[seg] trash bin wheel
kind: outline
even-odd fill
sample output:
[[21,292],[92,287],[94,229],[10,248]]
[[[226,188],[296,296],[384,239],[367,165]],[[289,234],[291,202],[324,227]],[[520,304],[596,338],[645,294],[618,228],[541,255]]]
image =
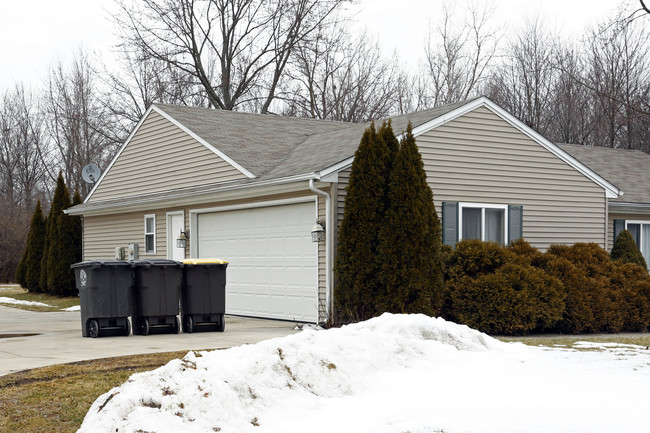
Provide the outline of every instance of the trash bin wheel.
[[150,331],[150,324],[148,318],[141,318],[139,322],[140,331],[141,335],[148,335]]
[[173,333],[175,334],[179,334],[181,328],[180,321],[178,317],[176,317],[174,318],[173,329]]
[[225,322],[224,315],[222,314],[220,315],[219,316],[219,320],[217,324],[217,331],[220,332],[224,332],[225,330]]
[[183,332],[186,333],[192,333],[194,329],[194,323],[193,319],[191,315],[185,315],[183,319]]
[[126,325],[124,329],[123,335],[125,336],[129,336],[131,332],[131,326],[130,322],[127,317],[126,321]]
[[88,333],[91,338],[96,338],[98,337],[100,333],[100,329],[98,321],[94,319],[91,319],[88,323]]

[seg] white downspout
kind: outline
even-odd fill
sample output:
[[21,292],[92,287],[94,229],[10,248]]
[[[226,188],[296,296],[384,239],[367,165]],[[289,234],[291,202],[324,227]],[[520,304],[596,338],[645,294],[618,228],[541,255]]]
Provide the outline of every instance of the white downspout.
[[325,286],[326,298],[326,320],[329,320],[330,316],[332,296],[331,289],[331,255],[332,235],[334,227],[331,223],[330,212],[331,203],[330,202],[330,196],[327,192],[317,189],[314,184],[314,179],[309,179],[309,189],[314,192],[325,197],[326,201],[326,219],[325,223],[326,227],[326,255],[325,259],[326,275]]

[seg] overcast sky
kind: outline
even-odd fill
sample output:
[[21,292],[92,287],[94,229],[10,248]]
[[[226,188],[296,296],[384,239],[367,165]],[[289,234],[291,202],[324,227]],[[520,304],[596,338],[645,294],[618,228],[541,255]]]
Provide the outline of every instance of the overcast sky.
[[[113,27],[108,18],[110,11],[114,10],[114,0],[0,0],[0,39],[2,43],[2,54],[0,58],[0,92],[20,80],[38,87],[53,59],[70,57],[72,52],[82,46],[109,62],[113,59],[112,48],[117,42],[113,34]],[[429,23],[435,23],[441,9],[442,0],[361,0],[358,7],[363,11],[357,15],[361,22],[359,28],[365,28],[372,34],[376,35],[385,50],[389,52],[396,50],[402,59],[414,64],[421,53]],[[538,13],[551,28],[556,28],[569,38],[579,36],[586,26],[592,25],[613,14],[622,3],[629,4],[631,0],[494,0],[495,10],[494,21],[508,31],[516,30],[527,19]],[[457,10],[463,10],[466,0],[455,1]]]

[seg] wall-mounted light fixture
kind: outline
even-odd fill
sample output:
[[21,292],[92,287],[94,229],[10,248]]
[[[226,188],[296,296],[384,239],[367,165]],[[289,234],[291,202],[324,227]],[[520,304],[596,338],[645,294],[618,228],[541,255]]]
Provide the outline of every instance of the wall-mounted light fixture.
[[312,242],[321,242],[325,241],[325,223],[322,221],[317,221],[315,225],[313,227],[311,233],[312,238]]
[[181,230],[179,236],[176,240],[176,244],[177,248],[180,248],[185,249],[187,245],[188,235],[188,233]]

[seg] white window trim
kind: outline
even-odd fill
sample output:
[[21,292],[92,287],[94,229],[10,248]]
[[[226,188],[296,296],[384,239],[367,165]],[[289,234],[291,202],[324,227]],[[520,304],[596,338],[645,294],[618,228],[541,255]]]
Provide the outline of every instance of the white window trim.
[[[625,220],[625,230],[628,230],[628,223],[631,224],[650,225],[650,221],[648,220]],[[640,233],[639,240],[640,242],[638,246],[639,250],[642,251],[644,246],[643,243],[643,237]]]
[[[156,214],[148,214],[144,216],[144,254],[156,254],[156,227],[157,229],[156,222]],[[146,239],[147,235],[153,235],[153,250],[148,252],[147,248],[147,244]],[[152,217],[153,221],[153,232],[148,234],[147,229],[147,219]]]
[[459,241],[463,239],[462,236],[463,229],[462,224],[462,215],[464,207],[471,208],[481,208],[481,241],[485,241],[485,209],[499,209],[504,210],[504,245],[508,245],[509,241],[508,230],[509,225],[508,216],[508,205],[464,202],[458,202],[459,207],[458,214],[458,237]]

